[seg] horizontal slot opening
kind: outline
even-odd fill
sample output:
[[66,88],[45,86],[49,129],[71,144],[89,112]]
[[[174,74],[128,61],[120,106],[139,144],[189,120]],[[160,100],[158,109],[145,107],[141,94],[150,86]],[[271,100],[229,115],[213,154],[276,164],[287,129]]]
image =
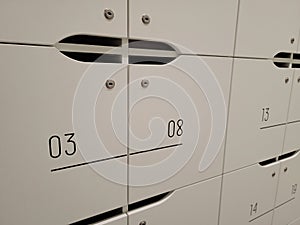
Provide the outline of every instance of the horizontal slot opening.
[[296,60],[300,60],[300,53],[294,53],[293,55],[293,59]]
[[274,57],[275,58],[280,58],[291,59],[291,53],[285,52],[281,52],[277,53]]
[[292,64],[292,68],[300,68],[300,62],[298,63],[294,63]]
[[165,43],[153,41],[134,40],[129,40],[129,48],[147,49],[159,50],[174,51],[175,51],[171,46]]
[[92,53],[74,52],[68,52],[62,51],[61,53],[70,58],[81,62],[86,62],[105,63],[121,63],[122,61],[122,56],[120,55],[106,54],[96,53]]
[[278,158],[279,161],[290,158],[291,157],[295,155],[298,151],[293,151],[288,153],[287,153],[280,156]]
[[68,225],[88,225],[99,222],[109,219],[122,214],[123,213],[122,208],[119,208],[109,211],[103,213],[98,215],[87,218],[84,219],[70,224]]
[[259,163],[260,166],[267,166],[271,164],[276,162],[277,160],[277,159],[275,156],[274,158],[268,159],[264,161],[260,162]]
[[174,57],[161,57],[143,56],[129,56],[129,63],[132,64],[138,64],[155,65],[162,65],[167,64],[175,59]]
[[135,203],[130,204],[128,207],[128,209],[129,211],[137,209],[154,203],[158,202],[162,200],[172,193],[173,192],[165,192],[167,193],[160,194],[156,196],[143,200],[139,201]]
[[62,43],[79,44],[89,45],[108,46],[116,47],[121,46],[122,42],[122,39],[118,38],[103,37],[87,35],[73,35],[75,36],[70,36],[65,38],[58,43]]
[[280,68],[289,68],[290,64],[291,63],[281,62],[274,62],[275,65]]

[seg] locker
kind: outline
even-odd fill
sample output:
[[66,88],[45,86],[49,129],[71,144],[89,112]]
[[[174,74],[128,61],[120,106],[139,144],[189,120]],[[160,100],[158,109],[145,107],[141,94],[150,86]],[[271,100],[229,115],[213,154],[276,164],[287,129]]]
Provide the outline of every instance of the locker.
[[[217,80],[222,90],[215,90],[219,85],[210,87],[213,92],[223,91],[225,97],[219,105],[224,104],[225,110],[221,116],[225,121],[229,90],[232,59],[212,57],[181,56],[170,64],[160,66],[150,65],[131,65],[129,69],[130,84],[129,88],[130,128],[131,132],[129,140],[130,151],[129,162],[129,201],[133,202],[164,192],[219,175],[222,173],[223,139],[213,139],[221,144],[212,149],[217,151],[213,157],[206,161],[206,154],[208,147],[212,124],[210,107],[208,103],[210,93],[205,93],[192,77],[176,67],[181,61],[188,64],[192,62],[193,67],[198,68],[201,63],[205,63],[215,74]],[[143,80],[148,80],[149,84],[147,88],[140,87]],[[201,162],[210,162],[204,169],[200,169]],[[207,73],[201,67],[197,71],[197,75]],[[220,120],[219,125],[220,130],[222,123]],[[202,80],[207,79],[202,76]],[[206,87],[211,85],[207,83]]]
[[235,56],[262,58],[273,58],[278,52],[295,52],[297,49],[299,26],[300,14],[299,10],[300,6],[299,1],[295,0],[284,1],[280,0],[266,0],[262,1],[258,0],[251,1],[245,0],[241,0],[240,2],[238,22],[237,31],[237,35]]
[[300,71],[297,69],[295,69],[294,79],[292,91],[290,107],[288,123],[289,122],[299,121],[300,119],[300,103],[299,105],[300,97]]
[[[90,68],[91,63],[82,63],[68,58],[54,48],[5,45],[1,45],[1,79],[0,83],[1,121],[1,170],[1,224],[66,224],[126,205],[126,186],[117,184],[102,177],[99,171],[102,167],[110,168],[120,160],[126,161],[127,146],[119,142],[110,124],[112,101],[117,95],[120,90],[127,85],[126,70],[120,70],[122,64],[95,64]],[[117,84],[115,89],[109,90],[105,87],[105,73],[116,73],[113,77]],[[95,108],[95,118],[91,118],[87,112],[94,112],[81,101],[91,103]],[[96,132],[109,152],[105,152],[101,145],[95,144]],[[93,124],[95,119],[95,130],[86,128],[82,130],[79,124]],[[127,171],[123,170],[119,175],[123,180],[127,180]],[[83,78],[91,76],[96,79],[85,82]],[[81,85],[89,85],[89,89],[84,86],[85,93],[81,93]],[[120,114],[126,117],[126,106]],[[126,95],[123,100],[126,105]],[[114,159],[117,155],[121,159]]]
[[276,209],[274,213],[274,225],[284,224],[288,224],[292,221],[299,217],[300,209],[300,203],[299,190],[298,192],[300,180],[299,175],[299,162],[300,158],[299,156],[299,152],[291,154],[286,154],[284,158],[281,161],[281,167],[276,202]]
[[174,191],[164,199],[152,204],[128,212],[129,225],[142,224],[169,224],[180,225],[186,223],[198,224],[217,225],[218,223],[218,208],[220,192],[221,178],[217,177],[212,179],[179,189]]
[[234,64],[231,99],[229,115],[226,152],[225,163],[225,171],[227,172],[271,158],[281,154],[284,137],[285,125],[288,112],[288,106],[292,82],[293,70],[289,69],[283,69],[277,68],[270,60],[261,60],[235,59]]
[[[0,42],[24,43],[37,44],[43,44],[50,45],[55,43],[68,36],[80,34],[86,34],[103,36],[122,37],[126,37],[127,17],[127,4],[125,0],[101,1],[94,0],[82,1],[78,0],[56,1],[44,1],[30,0],[28,1],[6,0],[2,2],[0,12],[0,28],[1,26]],[[112,12],[108,11],[108,20],[105,16],[105,10],[111,10]]]
[[233,0],[222,2],[215,0],[203,0],[199,1],[193,0],[186,2],[177,0],[172,2],[172,7],[170,7],[170,2],[154,0],[151,1],[129,0],[129,37],[135,39],[157,40],[167,42],[173,44],[182,53],[186,53],[233,56],[233,52],[235,27],[237,16],[237,10],[238,0]]
[[300,122],[294,122],[296,123],[291,123],[287,125],[285,141],[283,152],[283,154],[291,151],[295,151],[300,149]]
[[253,223],[261,225],[267,224],[271,224],[272,216],[262,217],[273,210],[275,202],[277,187],[279,168],[279,163],[274,163],[264,166],[258,164],[229,173],[224,175],[223,182],[221,206],[220,219],[220,225],[235,224],[243,225]]

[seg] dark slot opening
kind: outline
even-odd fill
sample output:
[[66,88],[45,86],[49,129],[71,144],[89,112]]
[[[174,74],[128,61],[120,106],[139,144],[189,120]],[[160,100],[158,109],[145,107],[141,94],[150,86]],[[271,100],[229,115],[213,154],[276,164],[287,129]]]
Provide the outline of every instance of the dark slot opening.
[[289,68],[290,63],[280,62],[274,62],[275,65],[280,68]]
[[162,57],[144,56],[129,56],[129,63],[132,64],[139,64],[156,65],[163,65],[168,63],[174,60],[176,58],[172,57]]
[[147,49],[161,50],[174,51],[175,51],[171,46],[165,43],[153,41],[134,40],[129,40],[129,48]]
[[291,57],[291,53],[285,52],[281,52],[277,53],[274,57],[275,58],[283,58],[290,59]]
[[70,52],[62,51],[61,53],[68,57],[81,62],[86,62],[105,63],[121,63],[122,61],[122,56],[120,55],[109,54],[93,53],[74,52]]
[[293,55],[293,59],[296,60],[300,60],[300,53],[294,53]]
[[119,46],[121,46],[122,42],[123,41],[119,38],[102,37],[98,36],[84,35],[73,35],[75,36],[70,36],[65,38],[58,43],[62,43],[78,44],[91,45],[110,46],[116,47]]
[[282,160],[289,158],[295,155],[298,151],[293,151],[288,153],[287,153],[280,156],[278,158],[279,161]]
[[274,158],[268,159],[264,161],[260,162],[259,161],[259,165],[263,166],[267,166],[268,165],[276,162],[277,160],[275,156]]
[[296,64],[297,63],[293,63],[292,66],[292,68],[300,68],[300,63]]
[[128,210],[130,211],[136,209],[152,204],[159,201],[163,199],[167,196],[173,192],[165,192],[167,193],[160,194],[156,196],[154,196],[150,198],[136,202],[137,203],[133,203],[128,206]]
[[118,208],[116,209],[102,213],[102,214],[97,215],[87,218],[84,219],[70,224],[68,225],[91,225],[89,224],[100,222],[108,219],[122,214],[122,208]]

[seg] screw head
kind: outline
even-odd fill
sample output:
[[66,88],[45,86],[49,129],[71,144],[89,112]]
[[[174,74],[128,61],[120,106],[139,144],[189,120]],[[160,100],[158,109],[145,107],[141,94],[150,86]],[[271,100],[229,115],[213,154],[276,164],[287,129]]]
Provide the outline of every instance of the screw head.
[[142,22],[145,24],[149,24],[150,22],[150,17],[148,15],[144,14],[142,17]]
[[144,79],[141,81],[141,85],[143,88],[147,88],[148,87],[150,82],[148,81],[150,80]]
[[106,19],[111,20],[114,18],[114,12],[110,9],[105,9],[104,11],[104,15]]
[[113,80],[107,80],[105,85],[107,85],[105,86],[109,89],[113,89],[115,86],[115,81]]
[[138,224],[141,225],[146,225],[147,224],[146,221],[142,221]]
[[290,41],[292,45],[295,41],[295,38],[291,38]]

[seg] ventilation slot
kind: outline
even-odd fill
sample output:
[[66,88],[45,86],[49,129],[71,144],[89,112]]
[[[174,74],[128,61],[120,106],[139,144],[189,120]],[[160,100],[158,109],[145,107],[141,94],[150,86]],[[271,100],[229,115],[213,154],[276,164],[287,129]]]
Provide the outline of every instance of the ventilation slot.
[[59,43],[75,44],[86,45],[107,46],[116,47],[121,46],[122,42],[123,41],[119,38],[114,38],[104,37],[85,35],[73,35],[75,36],[70,36],[63,39],[64,40],[59,41]]
[[276,67],[281,68],[291,68],[292,64],[291,65],[292,61],[292,54],[290,53],[285,52],[281,52],[277,54],[276,54],[273,59],[273,62]]
[[300,53],[297,53],[293,54],[293,61],[292,68],[300,68]]
[[260,167],[261,166],[267,166],[271,164],[276,162],[277,160],[277,158],[275,157],[261,162],[259,162]]
[[104,37],[85,35],[75,35],[73,36],[67,37],[55,44],[55,47],[63,54],[68,57],[77,61],[84,62],[107,63],[122,63],[122,54],[120,48],[117,48],[122,45],[122,40],[119,38],[114,38]]
[[173,61],[177,56],[176,50],[169,45],[165,43],[160,42],[150,41],[129,40],[129,63],[132,64],[158,65],[162,65],[167,64]]
[[112,210],[98,215],[81,220],[70,224],[68,225],[88,225],[100,222],[114,217],[122,214],[122,208],[118,208],[113,210]]
[[290,152],[286,154],[284,154],[278,157],[278,159],[279,161],[293,157],[296,153],[297,154],[298,151],[293,151],[291,152]]
[[144,200],[134,203],[130,204],[128,207],[128,209],[129,211],[137,209],[154,203],[158,202],[162,200],[171,194],[173,192],[168,192],[161,194]]

